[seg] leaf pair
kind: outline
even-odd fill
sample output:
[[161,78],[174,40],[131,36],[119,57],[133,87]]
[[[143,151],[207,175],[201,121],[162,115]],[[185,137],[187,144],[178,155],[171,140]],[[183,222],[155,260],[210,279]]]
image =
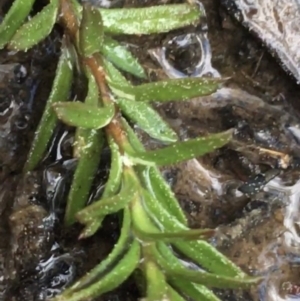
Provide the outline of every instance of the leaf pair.
[[149,246],[153,255],[156,260],[157,264],[165,271],[168,276],[178,279],[182,279],[210,287],[223,288],[246,288],[254,284],[257,284],[261,279],[260,277],[238,276],[227,276],[220,274],[215,274],[203,271],[199,269],[197,270],[186,267],[173,253],[164,243],[159,243],[159,247],[153,244]]
[[120,236],[118,241],[109,255],[100,263],[87,274],[81,278],[63,293],[63,296],[68,296],[72,294],[88,287],[98,281],[100,277],[109,272],[110,268],[116,264],[121,256],[125,253],[128,246],[131,242],[130,240],[131,220],[130,214],[128,209],[123,210],[123,218]]
[[145,78],[145,73],[142,67],[138,62],[126,48],[122,46],[115,40],[105,34],[102,21],[100,10],[87,4],[83,6],[82,17],[79,30],[79,48],[81,52],[85,57],[89,57],[99,52],[121,69],[130,73],[138,77]]
[[161,166],[174,164],[200,156],[201,156],[225,145],[231,140],[232,134],[232,129],[221,133],[216,134],[212,134],[207,137],[203,137],[192,139],[186,141],[173,143],[172,145],[157,150],[145,151],[135,134],[124,118],[122,124],[128,136],[132,148],[128,149],[127,155],[130,161],[135,164],[139,164],[147,166]]
[[59,6],[59,0],[53,0],[31,19],[20,27],[19,27],[23,22],[29,13],[34,1],[30,0],[16,0],[6,16],[6,17],[0,27],[0,48],[4,47],[9,42],[9,48],[15,50],[24,50],[26,51],[44,39],[50,34],[58,16]]
[[[196,263],[205,269],[215,274],[220,275],[237,277],[238,276],[244,277],[246,275],[239,268],[207,242],[203,240],[199,240],[195,241],[186,241],[174,242],[174,246],[181,252]],[[162,227],[165,231],[170,232],[176,232],[189,229],[185,225],[180,222],[175,215],[171,215],[162,205],[159,200],[157,200],[152,197],[146,197],[144,202],[146,209],[153,221]]]
[[145,246],[143,251],[145,256],[142,267],[147,283],[147,287],[146,296],[143,300],[151,301],[168,299],[169,300],[185,300],[182,295],[195,300],[214,301],[220,301],[220,299],[209,289],[205,286],[217,288],[247,288],[252,285],[258,283],[261,279],[257,277],[247,277],[243,278],[239,277],[226,277],[205,272],[199,269],[198,270],[192,269],[184,265],[182,261],[176,257],[168,246],[165,243],[159,242],[155,244],[149,244]]
[[0,25],[0,49],[2,49],[10,40],[25,20],[26,18],[29,14],[31,10],[34,3],[34,0],[15,0],[7,14],[5,15],[4,19]]
[[129,205],[130,205],[132,217],[133,227],[136,236],[140,238],[143,242],[152,241],[160,241],[173,242],[183,240],[208,239],[206,238],[211,237],[214,231],[210,229],[194,229],[192,230],[187,228],[179,231],[169,232],[171,231],[165,231],[165,228],[159,226],[156,226],[149,216],[148,213],[143,204],[147,202],[147,199],[151,197],[150,193],[146,190],[140,187],[137,187],[138,191],[132,199]]
[[219,86],[220,81],[214,79],[192,78],[188,78],[177,80],[161,81],[153,83],[136,86],[132,86],[113,65],[106,61],[104,61],[104,65],[108,82],[114,94],[118,96],[116,101],[123,114],[136,124],[153,138],[169,143],[177,141],[177,135],[166,123],[160,116],[147,102],[156,101],[186,100],[196,96],[202,96],[214,92]]
[[148,8],[128,9],[98,9],[88,5],[80,6],[73,0],[73,4],[76,8],[77,12],[82,14],[80,28],[80,48],[83,54],[88,57],[100,51],[102,54],[119,68],[141,78],[145,78],[145,73],[142,67],[127,49],[107,35],[109,34],[119,33],[128,34],[147,34],[163,32],[191,24],[198,21],[203,12],[196,6],[184,4],[163,6],[156,6]]

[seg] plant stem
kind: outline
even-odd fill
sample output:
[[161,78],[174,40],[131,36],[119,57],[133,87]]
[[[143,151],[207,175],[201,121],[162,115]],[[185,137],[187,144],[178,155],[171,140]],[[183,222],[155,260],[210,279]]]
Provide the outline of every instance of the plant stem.
[[[114,103],[110,96],[110,92],[106,82],[105,74],[104,70],[102,66],[102,59],[99,54],[95,54],[90,57],[81,57],[78,50],[77,53],[81,59],[81,63],[86,66],[89,67],[96,80],[100,93],[101,91],[102,100],[104,104],[109,104]],[[61,21],[65,29],[69,34],[72,40],[73,44],[77,47],[77,38],[79,27],[78,21],[75,13],[72,7],[70,0],[60,0],[60,11]],[[107,135],[112,137],[119,147],[121,154],[125,153],[124,152],[124,146],[129,144],[126,134],[122,127],[120,116],[117,109],[116,114],[112,120],[105,128]]]

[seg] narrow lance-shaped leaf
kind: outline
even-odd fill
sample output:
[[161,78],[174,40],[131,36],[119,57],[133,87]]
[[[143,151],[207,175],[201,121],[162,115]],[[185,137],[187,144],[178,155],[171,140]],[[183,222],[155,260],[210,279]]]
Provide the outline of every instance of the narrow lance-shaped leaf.
[[173,215],[182,223],[187,226],[188,222],[186,216],[169,185],[163,177],[160,172],[156,167],[150,166],[148,167],[142,167],[145,169],[143,174],[143,178],[146,179],[145,184],[148,190],[157,201],[168,211]]
[[[75,222],[75,214],[84,207],[87,202],[89,194],[95,174],[96,174],[100,160],[104,138],[103,137],[103,133],[98,130],[90,129],[77,128],[75,137],[76,137],[74,148],[74,152],[79,159],[68,196],[65,217],[65,224],[70,225]],[[86,73],[88,78],[88,92],[85,101],[85,103],[97,109],[98,105],[98,87],[94,78],[90,71],[87,69]],[[92,234],[97,231],[101,224],[101,220],[97,219],[85,228],[85,233],[82,233],[81,238]]]
[[135,123],[144,131],[152,137],[161,141],[166,142],[174,142],[178,140],[177,135],[168,125],[156,111],[150,105],[146,103],[133,101],[124,99],[117,99],[116,101],[119,107],[122,111],[129,119]]
[[178,301],[186,301],[186,299],[181,296],[174,288],[169,285],[168,286],[167,292],[168,292],[167,296],[167,300]]
[[91,222],[85,226],[85,227],[81,232],[78,238],[79,239],[84,239],[89,237],[95,234],[101,226],[103,221],[105,217],[100,217],[96,218]]
[[[98,86],[95,79],[93,75],[89,69],[86,70],[86,74],[88,81],[88,91],[87,95],[85,99],[85,104],[97,108],[99,103],[99,93]],[[89,136],[94,134],[97,132],[90,130],[86,130],[88,129],[78,127],[76,130],[75,136],[75,140],[73,148],[73,151],[74,157],[79,158],[81,154],[81,150],[86,146],[86,141],[89,140]]]
[[81,102],[60,102],[54,104],[53,108],[59,119],[60,119],[65,123],[71,126],[81,127],[88,129],[97,129],[102,128],[108,124],[112,119],[115,113],[115,109],[113,104],[109,104],[103,107],[96,108],[93,106],[85,104]]
[[109,137],[108,140],[111,152],[111,163],[108,181],[105,185],[105,188],[103,193],[102,198],[105,198],[110,197],[116,194],[120,188],[122,175],[123,167],[122,159],[118,145],[114,142],[113,138]]
[[118,241],[109,255],[87,274],[81,278],[74,284],[64,292],[64,295],[68,295],[73,292],[76,292],[93,284],[104,272],[108,271],[108,268],[114,264],[125,250],[128,245],[130,238],[131,217],[128,208],[125,208],[123,214],[123,218],[121,232]]
[[139,140],[132,128],[128,123],[122,116],[121,118],[122,126],[124,129],[124,130],[126,133],[130,143],[133,149],[138,152],[142,152],[146,150],[145,149],[142,144]]
[[194,24],[199,21],[200,17],[204,15],[204,12],[200,10],[197,5],[181,4],[172,4],[170,5],[163,5],[144,8],[100,9],[102,15],[105,33],[106,32],[113,34],[149,34],[166,32],[189,25]]
[[119,42],[105,35],[101,51],[106,58],[119,68],[138,77],[142,78],[146,78],[146,75],[143,68],[139,63],[137,60],[126,47],[122,46]]
[[87,66],[86,76],[87,74],[88,84],[88,92],[84,103],[90,106],[98,107],[100,103],[99,100],[99,91],[97,83],[95,78],[92,73],[90,69],[89,70]]
[[101,15],[99,10],[94,7],[90,5],[83,5],[82,18],[79,31],[79,43],[81,52],[87,57],[88,57],[99,51],[102,45],[103,39],[103,31],[102,20]]
[[[211,244],[205,241],[201,240],[195,241],[187,241],[173,242],[177,249],[203,268],[208,270],[213,273],[229,276],[245,276],[242,270],[221,253],[216,250]],[[153,198],[149,197],[144,199],[144,204],[147,208],[147,211],[152,219],[154,221],[163,227],[167,231],[172,232],[176,232],[182,230],[186,230],[189,228],[178,221],[178,220],[175,216],[170,214],[160,203]]]
[[[205,286],[200,284],[193,283],[184,279],[180,278],[172,277],[167,278],[173,286],[181,293],[194,299],[194,300],[213,301],[221,301],[212,291]],[[180,264],[178,261],[177,257],[175,257],[173,252],[166,244],[162,242],[156,243],[157,249],[164,258],[171,264],[177,266]]]
[[52,30],[57,18],[59,6],[59,0],[52,0],[50,4],[43,8],[41,12],[36,15],[21,27],[16,33],[11,40],[9,44],[9,48],[15,50],[27,50],[38,43],[44,39],[49,35]]
[[[152,195],[154,199],[155,199],[179,221],[183,224],[187,226],[187,219],[183,211],[173,193],[169,185],[167,184],[157,168],[153,166],[136,166],[140,176],[141,181],[143,181],[148,190]],[[131,144],[136,151],[141,152],[145,150],[142,144],[136,135],[133,130],[124,118],[122,118],[122,124],[125,131]]]
[[28,16],[35,1],[33,0],[15,0],[9,10],[6,14],[1,24],[0,25],[0,49],[2,49],[10,40],[25,20],[27,16]]
[[[137,171],[138,170],[141,180],[151,194],[153,198],[157,200],[167,211],[171,213],[173,217],[186,226],[188,224],[187,219],[183,211],[173,193],[170,187],[166,182],[157,168],[153,166],[136,166]],[[142,144],[137,137],[133,130],[124,118],[122,118],[122,123],[123,127],[127,134],[129,140],[131,144],[136,151],[143,152],[144,148]]]
[[65,224],[68,226],[75,222],[75,217],[76,213],[84,207],[87,201],[92,183],[100,161],[100,156],[102,151],[103,141],[103,133],[98,130],[85,130],[89,132],[82,136],[87,140],[82,143],[84,143],[75,173],[73,179],[71,188],[68,196],[65,217]]
[[210,301],[221,301],[212,291],[205,286],[204,285],[196,284],[186,280],[181,277],[179,278],[171,278],[170,283],[177,289],[182,293],[187,296],[191,297],[193,300]]
[[49,141],[52,135],[57,122],[57,118],[55,114],[52,109],[52,104],[58,101],[62,101],[68,98],[69,93],[72,82],[73,72],[73,65],[68,54],[68,50],[66,47],[64,40],[62,50],[58,64],[55,77],[50,95],[49,97],[40,122],[36,131],[25,167],[26,171],[32,170],[38,163],[41,160],[46,149]]
[[109,83],[110,87],[114,93],[118,96],[122,98],[144,102],[160,102],[179,101],[190,100],[191,98],[203,96],[212,94],[218,89],[220,85],[224,81],[223,79],[207,78],[193,78],[169,79],[161,81],[134,86],[128,86],[128,87],[112,82]]
[[[258,277],[238,278],[208,273],[199,272],[186,269],[183,268],[178,270],[170,268],[170,270],[166,271],[168,275],[169,274],[174,276],[178,278],[181,277],[190,281],[193,282],[216,288],[222,288],[226,289],[230,288],[235,289],[248,288],[253,285],[256,285],[263,279]],[[163,268],[167,269],[166,265],[162,265]]]
[[55,298],[54,297],[54,301],[76,301],[91,300],[99,296],[116,288],[121,284],[129,277],[139,264],[141,251],[139,242],[135,240],[132,243],[128,251],[120,261],[107,273],[96,282],[85,288],[79,291],[69,295],[61,295]]
[[127,80],[121,73],[111,62],[104,58],[103,59],[103,65],[106,75],[106,80],[109,82],[114,82],[122,86],[128,87],[132,86]]
[[132,162],[137,163],[148,165],[157,165],[161,166],[170,165],[174,164],[197,157],[213,151],[225,145],[231,140],[232,136],[232,130],[228,130],[228,131],[216,134],[209,135],[208,137],[202,137],[188,140],[181,142],[175,143],[170,146],[161,149],[142,152],[137,152],[132,154],[128,154]]
[[145,257],[143,265],[143,269],[146,279],[147,286],[146,297],[146,301],[160,301],[165,300],[167,293],[167,285],[164,274],[157,265],[156,263],[146,258]]
[[[144,241],[165,241],[169,242],[171,241],[186,240],[190,240],[201,239],[211,237],[215,230],[209,229],[188,229],[174,232],[166,231],[163,229],[158,229],[152,221],[151,221],[142,204],[147,202],[147,198],[151,198],[149,192],[141,188],[138,196],[132,200],[130,204],[132,213],[133,226],[137,236]],[[152,200],[155,202],[157,200]]]
[[156,248],[152,247],[153,253],[158,264],[165,270],[166,274],[172,277],[181,278],[188,280],[192,282],[203,284],[207,286],[218,288],[246,288],[252,285],[259,283],[262,278],[258,277],[233,277],[225,276],[221,274],[214,274],[201,271],[193,270],[186,268],[178,259],[178,264],[170,263],[170,261],[165,259]]
[[76,217],[81,223],[86,224],[90,223],[95,218],[103,216],[117,212],[125,207],[135,196],[137,188],[136,187],[136,182],[135,178],[130,170],[124,168],[123,176],[122,185],[120,193],[111,197],[99,200],[93,203],[82,210],[76,214]]

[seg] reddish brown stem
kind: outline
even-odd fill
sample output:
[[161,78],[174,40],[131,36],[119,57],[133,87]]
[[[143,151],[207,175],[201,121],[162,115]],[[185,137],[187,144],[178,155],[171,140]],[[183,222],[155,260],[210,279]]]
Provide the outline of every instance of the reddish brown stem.
[[[83,65],[88,66],[95,78],[99,89],[101,94],[102,100],[104,104],[109,104],[113,102],[110,96],[109,89],[106,82],[105,73],[102,66],[102,60],[99,54],[95,54],[90,57],[84,57],[80,56],[79,51],[77,51]],[[64,27],[70,36],[74,45],[76,46],[76,38],[78,33],[79,27],[78,21],[74,12],[71,4],[69,0],[60,0],[60,6],[61,20]],[[107,134],[112,136],[115,141],[118,145],[122,154],[124,151],[124,144],[128,142],[126,135],[122,128],[120,117],[117,110],[117,112],[111,122],[107,125],[105,129]]]

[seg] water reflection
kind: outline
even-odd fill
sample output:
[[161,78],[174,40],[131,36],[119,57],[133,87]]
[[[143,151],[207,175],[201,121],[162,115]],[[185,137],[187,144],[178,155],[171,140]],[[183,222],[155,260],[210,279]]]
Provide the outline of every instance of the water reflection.
[[[181,78],[189,76],[194,77],[208,76],[213,77],[220,77],[219,73],[216,69],[212,67],[211,62],[212,55],[210,45],[207,34],[207,32],[202,32],[194,33],[178,36],[168,41],[167,45],[160,48],[153,49],[149,50],[150,55],[159,63],[167,75],[171,78]],[[177,51],[188,51],[191,46],[196,47],[193,53],[199,52],[199,57],[197,62],[192,66],[187,66],[188,74],[181,71],[173,66],[167,56],[170,47],[172,47],[174,53],[177,49]]]

